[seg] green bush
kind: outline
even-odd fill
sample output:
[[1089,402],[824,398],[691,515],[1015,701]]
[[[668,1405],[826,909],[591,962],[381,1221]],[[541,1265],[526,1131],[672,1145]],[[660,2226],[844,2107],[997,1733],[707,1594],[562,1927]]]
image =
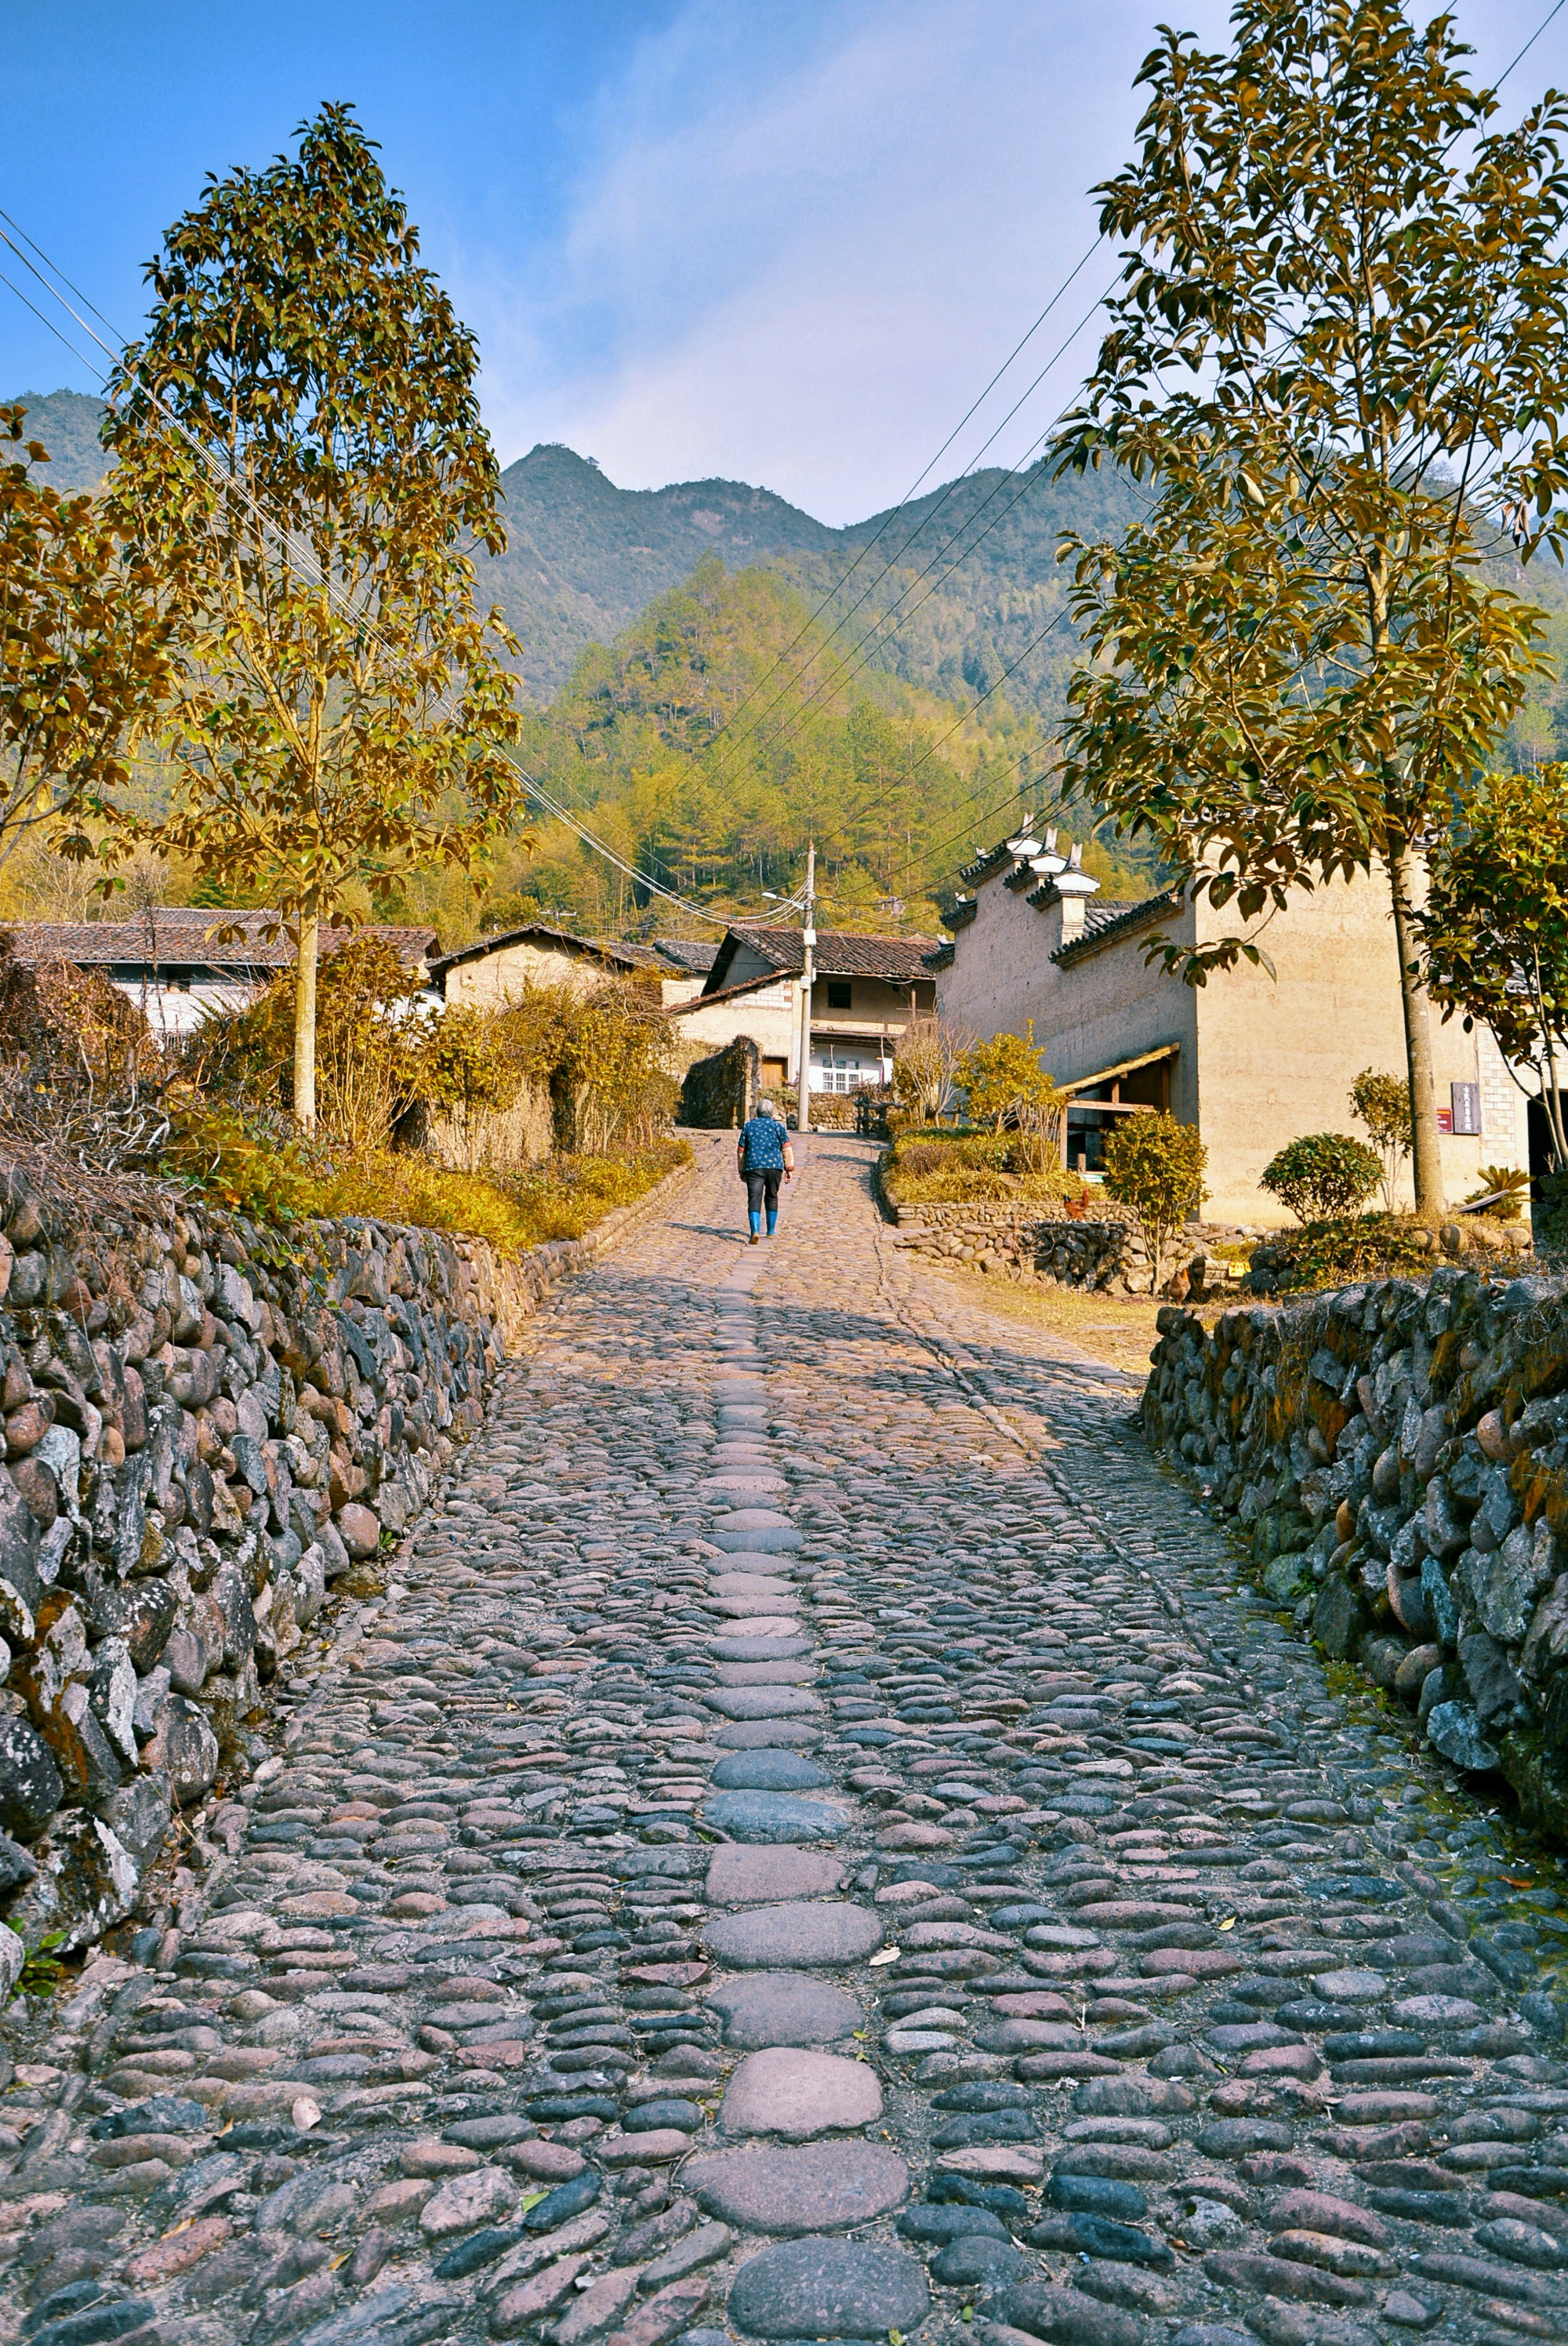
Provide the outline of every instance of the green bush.
[[1129,1208],[1138,1222],[1151,1265],[1151,1293],[1157,1291],[1161,1258],[1176,1229],[1203,1201],[1207,1151],[1196,1128],[1184,1125],[1166,1112],[1121,1117],[1105,1140],[1104,1189],[1108,1198]]
[[1378,1213],[1315,1221],[1296,1231],[1285,1232],[1268,1241],[1269,1251],[1282,1267],[1278,1285],[1284,1291],[1315,1290],[1372,1278],[1404,1276],[1431,1269],[1434,1258],[1431,1233],[1411,1216]]
[[1379,1186],[1384,1174],[1380,1158],[1371,1148],[1348,1135],[1322,1133],[1301,1137],[1276,1154],[1260,1176],[1260,1186],[1278,1197],[1302,1225],[1339,1219],[1356,1212]]

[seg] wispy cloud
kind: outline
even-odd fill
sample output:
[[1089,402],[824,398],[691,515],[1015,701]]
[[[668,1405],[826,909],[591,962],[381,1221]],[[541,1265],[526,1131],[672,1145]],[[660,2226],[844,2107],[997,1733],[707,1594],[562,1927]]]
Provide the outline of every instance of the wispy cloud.
[[[737,9],[732,0],[691,0],[636,46],[582,125],[581,158],[563,231],[520,269],[475,277],[463,294],[486,346],[485,409],[505,459],[541,439],[565,440],[628,486],[719,474],[764,483],[828,521],[854,519],[900,496],[1095,233],[1088,188],[1126,158],[1139,107],[1132,78],[1154,38],[1151,0],[786,0]],[[995,447],[1003,462],[1019,456],[1069,396],[1093,348],[1093,329],[1081,337]],[[1115,257],[1101,254],[1041,332],[1030,354],[1041,364],[1111,277]],[[978,445],[1032,371],[1021,364],[941,467],[948,474]],[[1534,0],[1495,0],[1471,13],[1501,46]],[[1182,20],[1209,40],[1222,36],[1227,0],[1190,0]]]
[[[1106,0],[1095,9],[1024,0],[875,0],[753,16],[716,0],[692,0],[661,36],[644,44],[596,111],[569,222],[550,266],[511,291],[486,288],[487,412],[508,455],[542,437],[565,438],[628,484],[716,474],[761,480],[825,518],[846,519],[899,495],[1095,232],[1086,186],[1117,158],[1136,110],[1127,85],[1148,40],[1146,9]],[[1065,363],[1000,444],[1013,454],[1048,421],[1047,398],[1073,380]],[[1087,274],[1039,339],[1042,359],[1099,290]]]

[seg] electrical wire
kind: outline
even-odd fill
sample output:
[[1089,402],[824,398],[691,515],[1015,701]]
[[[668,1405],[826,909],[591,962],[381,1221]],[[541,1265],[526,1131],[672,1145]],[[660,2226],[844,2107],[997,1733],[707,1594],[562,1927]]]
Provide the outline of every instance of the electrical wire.
[[[161,397],[143,383],[142,390],[158,414],[160,428],[176,434],[194,450],[224,494],[233,495],[302,566],[310,568],[331,599],[384,648],[391,648],[361,611],[355,607],[311,550],[267,513],[260,502],[168,408]],[[633,882],[674,905],[685,915],[722,930],[745,915],[720,916],[691,903],[629,864],[567,812],[503,744],[501,751],[525,782],[529,792],[586,845]],[[17,256],[86,334],[114,361],[119,356],[67,301],[4,227],[0,227],[0,242]],[[80,362],[90,367],[93,362],[8,277],[0,278]],[[25,239],[50,270],[56,267],[42,249],[3,210],[0,219]],[[455,716],[448,695],[443,694],[434,705]],[[86,296],[76,296],[101,318]],[[71,281],[56,271],[68,287]]]
[[[897,505],[889,512],[843,574],[809,614],[795,635],[747,692],[703,748],[707,754],[731,730],[743,709],[756,697],[821,617],[886,531],[906,509],[931,472],[1105,240],[1103,233],[1082,257],[1015,348]],[[830,642],[894,568],[906,551],[926,529],[1054,366],[1081,331],[1086,317],[1054,354],[953,479],[948,483],[932,506],[835,624],[823,641]]]

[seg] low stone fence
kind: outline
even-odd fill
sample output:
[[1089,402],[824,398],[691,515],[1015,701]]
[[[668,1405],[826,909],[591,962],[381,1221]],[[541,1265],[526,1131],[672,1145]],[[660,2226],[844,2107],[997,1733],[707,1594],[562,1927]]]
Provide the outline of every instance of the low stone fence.
[[409,1524],[458,1442],[482,1422],[485,1386],[550,1289],[657,1209],[686,1168],[580,1240],[552,1243],[506,1262],[484,1244],[364,1220],[311,1225],[287,1244],[239,1219],[194,1210],[90,1215],[75,1227],[39,1201],[17,1175],[0,1170],[0,1402],[5,1458],[0,1490],[0,1999],[14,1988],[28,1952],[79,1946],[135,1912],[157,1909],[160,1878],[174,1872],[177,1810],[191,1833],[225,1764],[265,1717],[265,1688],[300,1643],[334,1583]]
[[1129,1225],[1074,1220],[1052,1201],[1032,1200],[1025,1204],[896,1205],[884,1194],[884,1205],[900,1235],[896,1243],[914,1252],[963,1263],[979,1270],[1031,1278],[1045,1283],[1114,1293],[1149,1292],[1148,1258],[1136,1229]]
[[1413,1708],[1432,1746],[1461,1769],[1502,1770],[1532,1821],[1559,1836],[1568,1831],[1568,1282],[1560,1278],[1497,1279],[1444,1265],[1424,1279],[1370,1281],[1287,1308],[1230,1310],[1207,1335],[1196,1315],[1166,1308],[1141,1413],[1145,1429],[1247,1532],[1266,1587],[1333,1658],[1352,1659]]

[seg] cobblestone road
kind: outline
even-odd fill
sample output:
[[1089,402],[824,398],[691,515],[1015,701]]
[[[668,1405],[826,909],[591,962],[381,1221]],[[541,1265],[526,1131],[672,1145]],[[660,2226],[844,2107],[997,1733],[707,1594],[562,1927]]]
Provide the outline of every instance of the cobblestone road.
[[1496,2342],[1568,2336],[1568,2086],[1552,1980],[1568,1930],[1551,1870],[1358,1698],[1349,1708],[1279,1621],[1244,1598],[1218,1535],[1127,1438],[1128,1386],[906,1267],[870,1209],[863,1145],[820,1137],[772,1247],[744,1248],[728,1141],[711,1146],[670,1219],[560,1295],[443,1498],[392,1566],[384,1598],[344,1607],[254,1778],[195,1851],[180,1939],[94,1964],[66,2001],[15,2022],[1,2222],[10,2328],[35,2345],[399,2345],[530,2336],[569,2346],[849,2339],[1079,2346],[1349,2346],[1414,2333]]

